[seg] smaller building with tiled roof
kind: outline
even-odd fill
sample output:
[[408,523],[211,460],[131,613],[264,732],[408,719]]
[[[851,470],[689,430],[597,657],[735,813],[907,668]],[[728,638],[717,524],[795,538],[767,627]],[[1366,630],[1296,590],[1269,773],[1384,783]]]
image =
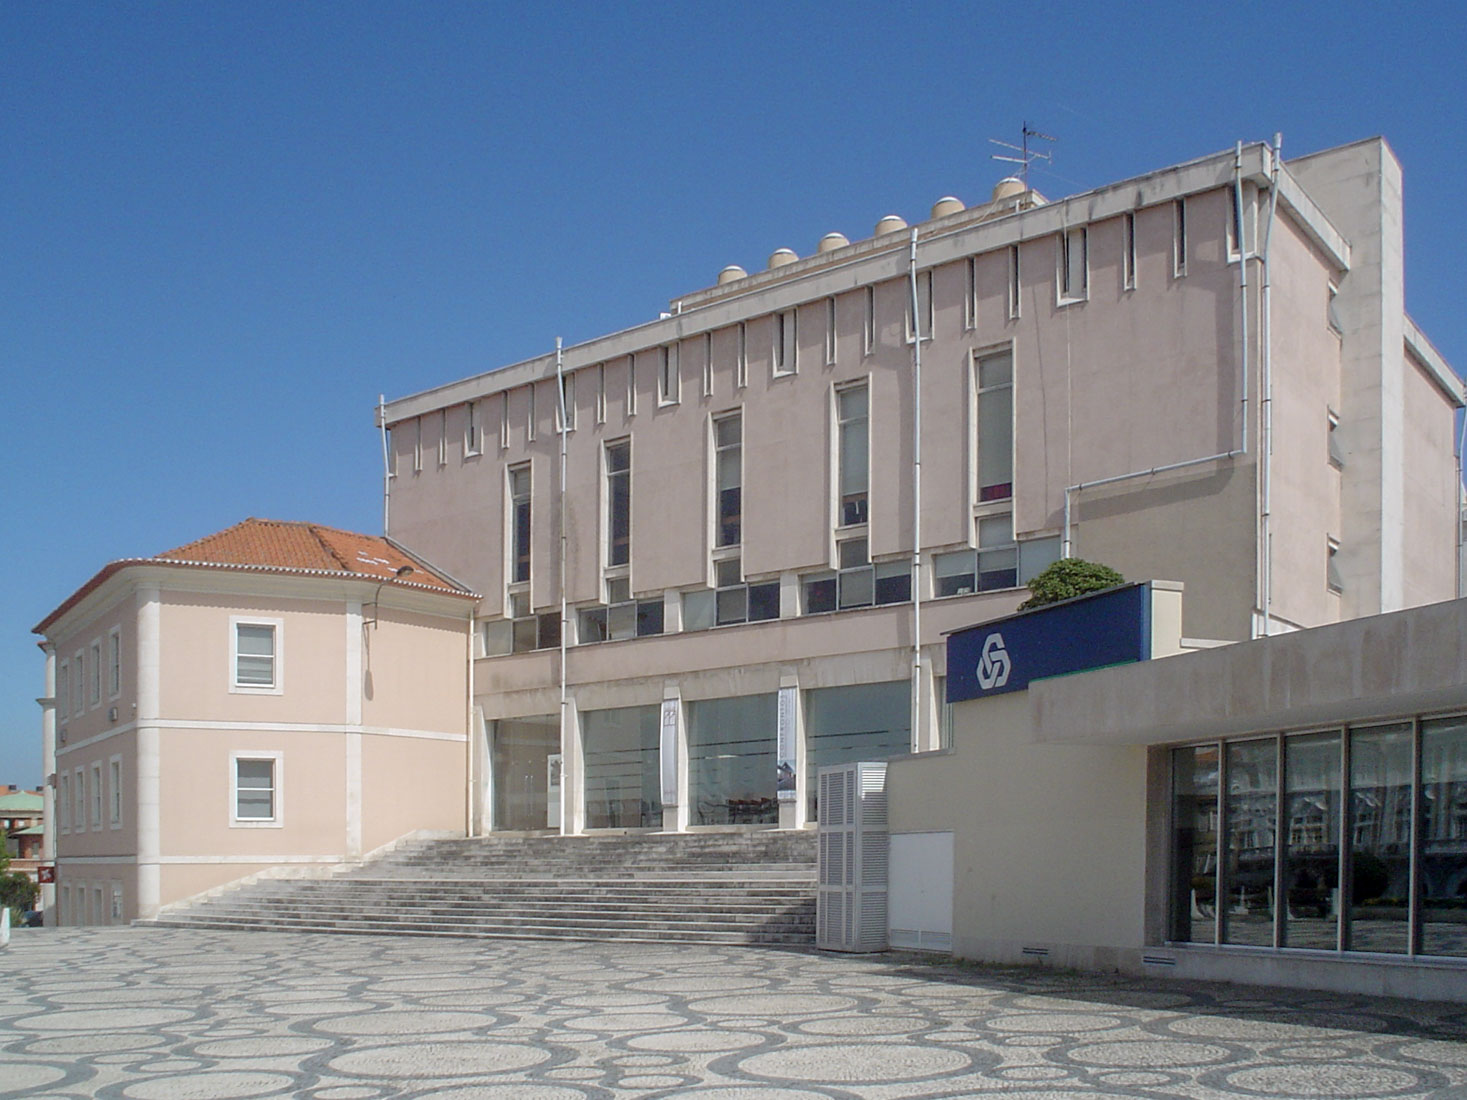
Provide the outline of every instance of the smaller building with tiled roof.
[[242,877],[347,861],[420,830],[462,832],[465,824],[469,657],[476,593],[396,541],[311,523],[251,518],[151,557],[118,559],[104,566],[35,626],[46,654],[45,747],[50,813],[44,859],[55,862],[56,881],[45,900],[52,922],[73,925],[128,921]]

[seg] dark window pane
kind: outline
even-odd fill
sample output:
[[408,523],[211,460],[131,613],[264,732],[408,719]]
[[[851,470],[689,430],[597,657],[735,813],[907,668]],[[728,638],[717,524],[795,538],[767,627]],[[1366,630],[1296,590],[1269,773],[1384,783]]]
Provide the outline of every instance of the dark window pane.
[[1420,847],[1421,885],[1421,954],[1448,956],[1467,956],[1467,936],[1463,936],[1464,916],[1467,912],[1467,717],[1462,716],[1424,721],[1421,725],[1422,814]]
[[1285,738],[1285,766],[1283,872],[1285,906],[1284,911],[1283,946],[1334,951],[1337,945],[1339,912],[1339,836],[1342,807],[1341,776],[1341,738],[1337,732]]
[[1227,745],[1227,813],[1228,829],[1225,871],[1227,905],[1224,943],[1273,947],[1275,842],[1277,802],[1277,745],[1273,738]]
[[1173,776],[1173,824],[1170,920],[1170,939],[1181,942],[1216,943],[1219,749],[1215,744],[1177,749],[1172,752]]
[[1412,829],[1413,735],[1410,723],[1350,731],[1350,828],[1352,855],[1348,907],[1348,947],[1359,951],[1402,953],[1409,951],[1410,850]]
[[848,526],[867,523],[867,498],[865,493],[843,497],[842,503],[842,511],[841,526]]
[[541,614],[538,618],[538,648],[545,649],[556,648],[560,645],[561,633],[561,621],[559,612]]
[[527,499],[514,503],[514,582],[528,581],[530,574],[530,541],[531,519],[530,503]]
[[983,486],[980,491],[980,501],[984,502],[1008,499],[1013,495],[1011,481],[998,484]]
[[598,642],[607,640],[607,615],[605,607],[582,610],[580,614],[580,624],[579,639],[581,643]]
[[1005,569],[986,570],[979,573],[979,589],[985,591],[1017,587],[1017,568],[1007,568]]
[[537,646],[537,622],[535,618],[516,619],[513,623],[513,651],[517,653],[535,650]]
[[664,614],[665,604],[662,599],[639,602],[637,606],[637,636],[661,635],[664,630]]
[[725,488],[719,492],[719,505],[718,546],[737,546],[741,539],[741,487]]
[[780,613],[780,585],[777,581],[768,583],[748,586],[748,617],[750,621],[763,621],[777,619]]
[[875,585],[875,601],[878,605],[907,602],[911,599],[911,576],[909,571],[889,576],[881,576],[879,569]]
[[804,610],[807,614],[833,611],[836,607],[836,581],[834,576],[806,581],[804,587]]

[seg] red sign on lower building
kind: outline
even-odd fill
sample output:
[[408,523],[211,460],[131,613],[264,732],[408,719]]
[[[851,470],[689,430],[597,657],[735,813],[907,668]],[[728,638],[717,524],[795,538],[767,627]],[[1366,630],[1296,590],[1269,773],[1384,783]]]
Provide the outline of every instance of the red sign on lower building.
[[38,882],[42,884],[53,884],[56,879],[56,869],[54,865],[42,865],[37,867]]

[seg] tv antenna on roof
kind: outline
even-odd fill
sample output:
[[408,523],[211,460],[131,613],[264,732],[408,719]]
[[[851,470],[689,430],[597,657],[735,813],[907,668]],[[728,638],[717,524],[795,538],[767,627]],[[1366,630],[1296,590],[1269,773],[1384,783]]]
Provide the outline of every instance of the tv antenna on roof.
[[1052,163],[1053,150],[1041,151],[1030,149],[1030,138],[1053,143],[1058,142],[1056,138],[1033,129],[1025,120],[1022,125],[1022,145],[1016,145],[995,139],[989,139],[991,143],[1019,153],[1017,157],[998,154],[991,154],[992,159],[1021,165],[1020,176],[1026,191],[1029,190],[1028,170],[1032,162],[1039,160]]

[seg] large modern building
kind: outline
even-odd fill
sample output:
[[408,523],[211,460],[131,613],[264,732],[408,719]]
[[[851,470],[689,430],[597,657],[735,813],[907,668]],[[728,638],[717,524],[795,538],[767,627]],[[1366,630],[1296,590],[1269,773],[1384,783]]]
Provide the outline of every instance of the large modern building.
[[473,830],[687,829],[805,823],[818,816],[812,775],[824,765],[946,745],[944,633],[1014,611],[1027,580],[1061,555],[1101,560],[1133,579],[1166,578],[1186,587],[1182,648],[1203,648],[1450,599],[1458,594],[1459,517],[1454,425],[1463,385],[1404,311],[1400,166],[1383,140],[1370,140],[1282,162],[1276,145],[1251,144],[1053,202],[1008,180],[977,206],[946,197],[916,226],[888,215],[865,240],[829,233],[808,256],[779,248],[761,272],[725,267],[714,286],[679,296],[656,321],[383,405],[389,530],[484,595],[477,612],[471,800]]

